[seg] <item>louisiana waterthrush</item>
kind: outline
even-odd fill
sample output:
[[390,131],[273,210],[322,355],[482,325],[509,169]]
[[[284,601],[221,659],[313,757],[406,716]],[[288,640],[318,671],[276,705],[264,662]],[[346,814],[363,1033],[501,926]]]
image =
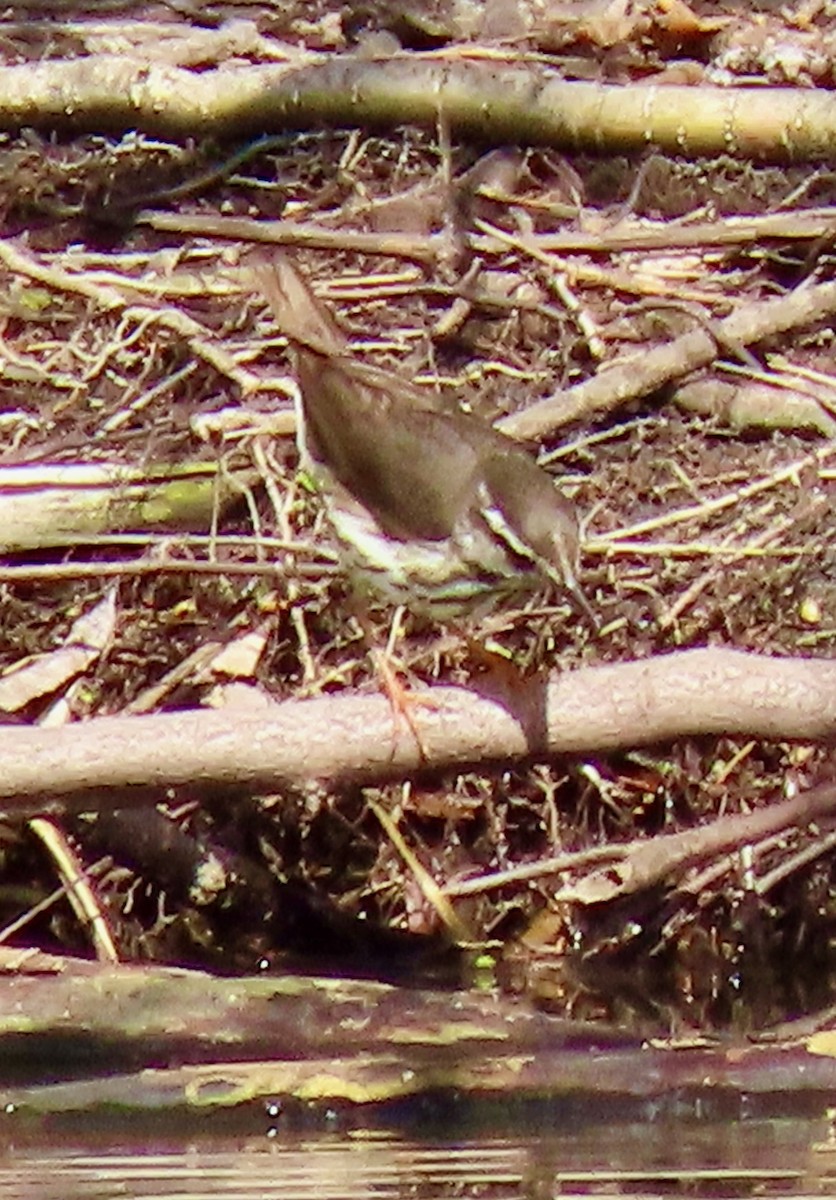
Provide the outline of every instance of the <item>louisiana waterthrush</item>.
[[329,311],[287,259],[279,256],[272,264],[255,267],[256,283],[269,302],[277,326],[295,350],[299,389],[298,436],[302,462],[319,487],[340,545],[346,569],[361,596],[397,605],[443,624],[474,621],[552,585],[571,596],[594,624],[596,620],[577,582],[579,535],[574,508],[523,448],[473,415],[441,411],[432,397],[394,372],[365,365],[349,354],[345,338]]

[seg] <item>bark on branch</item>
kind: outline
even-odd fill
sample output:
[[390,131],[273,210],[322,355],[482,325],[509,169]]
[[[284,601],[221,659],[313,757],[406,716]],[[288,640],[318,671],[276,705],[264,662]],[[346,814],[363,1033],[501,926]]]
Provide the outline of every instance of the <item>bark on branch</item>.
[[9,962],[0,994],[0,1051],[10,1068],[0,1090],[0,1105],[7,1127],[18,1137],[22,1115],[107,1111],[108,1116],[171,1111],[181,1122],[189,1112],[204,1122],[208,1112],[239,1104],[249,1112],[254,1102],[304,1106],[306,1128],[337,1104],[368,1105],[412,1097],[449,1095],[460,1109],[472,1097],[483,1108],[491,1098],[503,1104],[526,1097],[597,1103],[605,1096],[642,1099],[676,1096],[678,1105],[721,1091],[727,1104],[736,1095],[772,1097],[773,1106],[790,1094],[831,1092],[836,1080],[832,1032],[817,1033],[803,1022],[783,1028],[780,1039],[677,1042],[658,1038],[652,1045],[637,1035],[587,1022],[557,1019],[495,992],[420,992],[373,982],[292,976],[224,979],[192,971],[126,966],[102,967],[72,959],[15,954],[18,963]]
[[214,136],[237,135],[321,124],[385,126],[412,123],[435,128],[441,113],[455,134],[478,136],[482,142],[543,144],[613,153],[656,147],[680,155],[730,154],[762,160],[819,159],[832,155],[836,138],[836,98],[829,92],[797,89],[666,86],[610,86],[566,80],[540,66],[506,66],[488,61],[440,61],[405,53],[378,62],[344,54],[305,65],[224,66],[199,72],[147,62],[131,56],[105,55],[0,68],[0,128],[33,127],[120,132],[131,129],[181,138],[208,131]]
[[106,717],[63,728],[0,728],[0,800],[8,810],[39,811],[56,801],[89,808],[158,799],[161,788],[227,786],[272,791],[313,780],[368,783],[428,768],[449,768],[555,754],[582,754],[664,742],[690,734],[732,734],[806,740],[831,738],[836,734],[836,662],[795,658],[777,659],[725,649],[683,651],[636,662],[580,669],[530,683],[500,698],[448,686],[430,689],[438,709],[416,712],[426,758],[408,729],[394,729],[388,701],[382,696],[346,696],[287,702],[257,713],[194,711],[139,717]]
[[714,361],[720,351],[748,346],[831,317],[836,306],[836,286],[831,282],[804,289],[796,289],[784,296],[738,305],[729,316],[707,327],[697,327],[663,344],[643,350],[642,355],[626,354],[609,365],[607,369],[572,387],[557,392],[498,422],[502,431],[521,440],[536,439],[576,421],[595,419],[692,372]]

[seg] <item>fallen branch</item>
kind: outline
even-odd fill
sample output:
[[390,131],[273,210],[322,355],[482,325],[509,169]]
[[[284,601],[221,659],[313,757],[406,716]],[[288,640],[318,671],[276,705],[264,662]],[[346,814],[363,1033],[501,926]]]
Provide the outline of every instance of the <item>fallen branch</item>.
[[219,137],[320,125],[396,126],[409,123],[435,128],[442,112],[453,134],[476,135],[485,144],[544,144],[615,154],[655,147],[677,155],[731,155],[776,161],[828,158],[836,140],[836,102],[830,92],[785,88],[742,88],[636,85],[625,87],[566,80],[541,65],[502,65],[493,60],[448,60],[403,53],[380,61],[344,54],[289,68],[285,65],[226,65],[200,72],[147,62],[128,55],[95,55],[69,60],[0,67],[0,127],[122,132],[130,130],[188,138],[199,128]]
[[[475,228],[489,228],[484,236],[470,235],[469,244],[474,253],[483,258],[501,258],[506,255],[509,241],[535,259],[540,255],[613,254],[624,251],[693,248],[702,249],[712,246],[748,246],[772,239],[812,242],[827,236],[836,215],[833,206],[806,210],[730,217],[708,222],[692,223],[671,220],[656,224],[627,218],[603,229],[582,227],[545,232],[529,232],[511,239],[507,236],[500,241],[493,228],[476,218]],[[341,227],[336,229],[315,221],[260,219],[256,217],[228,216],[212,212],[187,213],[149,210],[138,216],[138,222],[160,232],[179,233],[191,237],[221,238],[230,240],[401,258],[434,264],[448,243],[445,234],[388,231],[374,232]],[[575,269],[579,272],[589,271],[589,264],[579,263]]]
[[79,809],[154,801],[165,788],[225,786],[271,791],[312,780],[370,783],[428,768],[448,768],[558,754],[583,754],[665,742],[691,734],[736,734],[786,739],[822,739],[836,735],[836,662],[797,658],[776,659],[723,648],[678,652],[637,662],[585,668],[530,682],[501,698],[449,686],[430,689],[437,708],[416,713],[426,758],[407,729],[394,729],[388,701],[382,696],[346,696],[287,702],[257,713],[191,711],[140,717],[104,717],[61,729],[0,728],[0,799],[5,807],[33,813],[59,801]]
[[608,902],[653,886],[697,862],[740,847],[794,826],[802,826],[836,812],[836,785],[828,784],[751,813],[732,814],[716,819],[708,825],[610,849],[621,858],[579,880],[559,888],[554,899],[587,904]]
[[832,1092],[835,1075],[831,1034],[789,1025],[764,1045],[692,1039],[686,1044],[667,1038],[648,1043],[639,1036],[591,1022],[557,1019],[494,991],[426,992],[373,982],[296,976],[224,979],[197,972],[145,966],[105,966],[29,952],[4,956],[0,1009],[0,1051],[13,1068],[0,1093],[4,1118],[17,1134],[23,1115],[95,1111],[105,1105],[110,1121],[119,1110],[129,1119],[144,1110],[175,1112],[179,1120],[238,1105],[250,1113],[256,1100],[282,1109],[300,1102],[306,1123],[333,1121],[334,1104],[367,1105],[413,1097],[454,1096],[458,1111],[472,1097],[483,1115],[490,1099],[507,1106],[510,1098],[601,1103],[602,1097],[643,1100],[674,1097],[678,1107],[721,1089],[726,1103],[737,1094],[770,1096],[775,1104],[790,1094]]
[[625,355],[591,378],[573,387],[555,393],[498,423],[503,432],[523,440],[533,440],[576,421],[588,422],[652,392],[714,361],[719,353],[727,354],[795,329],[802,329],[817,321],[831,318],[836,310],[836,283],[824,283],[773,299],[740,305],[729,316],[706,327],[701,325],[669,342],[635,354]]
[[4,554],[32,548],[82,544],[121,530],[205,530],[211,523],[213,512],[223,512],[248,488],[259,482],[254,470],[220,472],[216,463],[194,461],[148,468],[136,468],[116,463],[62,463],[0,467],[0,551]]

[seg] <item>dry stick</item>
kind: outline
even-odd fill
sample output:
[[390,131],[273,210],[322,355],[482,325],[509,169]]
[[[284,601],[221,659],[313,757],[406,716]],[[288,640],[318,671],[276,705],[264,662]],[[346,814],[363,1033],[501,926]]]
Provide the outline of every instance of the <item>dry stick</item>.
[[[755,497],[789,482],[798,488],[802,473],[810,469],[816,469],[823,481],[822,466],[836,455],[836,444],[829,443],[789,463],[784,463],[755,479],[751,479],[734,489],[687,506],[671,509],[618,530],[611,536],[620,543],[682,523],[697,521],[705,521],[711,516],[735,506],[744,507]],[[609,545],[606,537],[599,537],[593,545],[595,549]]]
[[[729,556],[713,562],[706,568],[671,602],[664,605],[657,616],[658,627],[662,630],[668,630],[674,626],[686,610],[694,604],[699,596],[723,573],[737,561],[745,560],[746,554],[741,553],[739,559]],[[799,517],[779,517],[769,526],[758,534],[750,537],[745,546],[739,545],[739,535],[733,530],[724,540],[722,549],[730,549],[737,548],[750,554],[754,550],[761,550],[783,538],[790,529],[799,522]],[[825,506],[823,499],[818,508]]]
[[448,898],[409,846],[389,813],[372,798],[368,796],[367,803],[412,874],[425,899],[434,909],[450,935],[458,942],[466,942],[472,939],[472,934],[459,916]]
[[778,659],[720,648],[684,651],[633,662],[561,672],[547,681],[533,679],[501,698],[449,686],[429,689],[437,707],[420,711],[419,720],[426,761],[409,731],[393,731],[390,704],[383,695],[328,697],[282,703],[265,712],[190,711],[140,717],[103,717],[62,729],[0,728],[0,805],[30,814],[62,801],[77,809],[153,802],[163,788],[224,786],[273,792],[313,780],[367,783],[401,777],[426,767],[449,768],[559,754],[602,753],[629,746],[665,743],[678,737],[699,734],[736,734],[785,739],[825,739],[836,735],[836,662],[801,658]]
[[[0,238],[0,261],[8,270],[34,280],[50,288],[91,299],[102,312],[121,312],[125,317],[137,322],[144,321],[164,328],[186,342],[194,354],[242,388],[245,393],[255,389],[258,380],[223,347],[213,341],[211,333],[181,310],[167,305],[155,307],[130,301],[115,288],[90,282],[85,276],[66,271],[57,266],[47,266],[27,254],[12,242]],[[276,391],[281,389],[281,380],[273,380]]]
[[[623,219],[604,230],[571,229],[528,235],[520,240],[520,245],[534,247],[541,253],[555,254],[666,250],[691,248],[701,250],[709,247],[750,245],[773,239],[818,241],[832,229],[836,211],[831,205],[815,209],[761,215],[729,216],[706,222],[691,223],[686,219],[654,222]],[[480,255],[499,254],[505,248],[487,231],[482,239],[474,239],[473,247]],[[475,225],[481,229],[481,219],[477,218]]]
[[181,233],[187,236],[225,238],[250,243],[259,243],[371,254],[405,259],[434,265],[447,242],[441,235],[428,235],[392,233],[375,233],[346,229],[330,229],[311,223],[288,221],[268,221],[242,217],[225,217],[212,214],[201,215],[143,211],[137,219],[157,231]]
[[760,839],[792,826],[807,824],[836,810],[836,784],[830,783],[752,813],[721,817],[704,827],[676,834],[664,835],[625,848],[625,857],[619,862],[611,863],[576,883],[563,886],[556,893],[557,900],[588,904],[607,902],[652,886],[672,874],[698,861]]
[[[277,581],[290,575],[281,559],[268,563],[230,561],[225,563],[196,560],[156,560],[150,557],[129,561],[26,564],[19,566],[0,566],[0,582],[40,581],[51,582],[70,579],[88,579],[103,580],[107,578],[138,577],[172,574],[176,575],[189,574],[212,576],[260,576]],[[315,564],[294,562],[292,568],[292,577],[312,579],[318,581],[337,572],[337,568],[327,563]]]
[[41,841],[53,860],[57,871],[64,885],[68,899],[81,924],[88,929],[99,961],[115,963],[119,961],[119,956],[105,915],[92,887],[88,876],[62,830],[50,820],[42,817],[35,817],[29,823],[30,829]]
[[[498,425],[504,432],[524,440],[534,440],[570,422],[590,418],[615,409],[634,399],[647,394],[713,361],[719,349],[731,346],[737,353],[745,346],[829,316],[836,308],[836,285],[829,283],[791,293],[781,298],[742,306],[724,320],[714,322],[710,328],[700,328],[643,354],[623,356],[584,383],[557,393],[519,413],[504,419]],[[288,226],[270,231],[262,224],[250,222],[247,236],[256,240],[294,241],[301,237]],[[530,246],[523,240],[514,240],[519,250],[542,260],[544,239],[533,239]],[[611,238],[604,236],[600,240],[602,246],[609,246]],[[413,257],[419,257],[417,247],[413,246]],[[235,227],[242,236],[245,230]]]
[[499,429],[515,438],[534,440],[572,422],[598,417],[710,363],[725,345],[746,346],[829,317],[836,311],[836,283],[826,283],[792,292],[781,298],[741,305],[728,317],[715,323],[713,334],[700,327],[665,344],[635,355],[621,357],[589,380],[559,392],[498,423]]
[[449,898],[458,898],[482,894],[499,889],[507,885],[534,881],[556,875],[580,871],[593,863],[607,862],[625,857],[627,847],[616,845],[593,847],[574,852],[569,852],[507,868],[468,879],[451,881],[443,886],[443,894]]
[[754,891],[760,897],[766,896],[773,889],[793,874],[804,869],[817,859],[831,853],[836,847],[836,830],[829,833],[820,835],[814,843],[799,851],[755,882]]
[[[499,422],[498,427],[510,436],[532,441],[574,421],[588,420],[614,410],[712,362],[724,347],[744,347],[831,316],[836,309],[836,283],[825,283],[792,292],[782,297],[739,306],[730,316],[712,323],[711,331],[701,327],[639,355],[624,355],[609,364],[595,376],[573,387],[559,392]],[[259,241],[259,232],[251,227],[248,237]]]
[[[625,220],[602,232],[570,230],[515,238],[516,247],[534,257],[576,253],[594,254],[636,250],[703,249],[714,246],[744,246],[770,239],[815,241],[827,235],[836,219],[836,208],[831,207],[795,213],[770,214],[688,225],[669,220],[656,226]],[[314,222],[231,217],[211,213],[201,214],[145,211],[136,218],[157,231],[313,249],[346,251],[406,259],[415,262],[435,263],[445,244],[440,234],[373,233],[348,229],[333,229]],[[485,236],[469,239],[474,254],[485,258],[504,257],[508,250],[507,242],[486,231]],[[578,268],[598,281],[612,281],[613,277],[583,261]],[[726,298],[711,292],[702,299],[714,301]],[[477,217],[476,227],[492,231],[493,226],[484,226]],[[623,282],[629,286],[630,275],[625,271]]]
[[[741,853],[739,848],[735,848],[713,861],[707,866],[688,872],[687,878],[678,884],[670,898],[676,897],[676,908],[662,926],[653,953],[657,952],[678,937],[686,927],[695,923],[699,918],[700,909],[711,902],[717,891],[720,880],[734,872],[741,874]],[[762,856],[787,844],[791,839],[791,834],[784,828],[780,832],[758,840],[755,844],[747,843],[753,856]],[[747,886],[746,891],[761,895],[757,881],[753,886]]]

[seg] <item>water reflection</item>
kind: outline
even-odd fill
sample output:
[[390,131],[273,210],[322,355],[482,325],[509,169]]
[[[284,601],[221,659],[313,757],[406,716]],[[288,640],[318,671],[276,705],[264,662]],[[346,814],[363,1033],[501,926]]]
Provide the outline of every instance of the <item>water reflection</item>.
[[126,1197],[255,1198],[269,1200],[347,1200],[413,1197],[429,1200],[453,1197],[477,1197],[481,1200],[575,1196],[816,1196],[836,1194],[836,1142],[828,1149],[829,1124],[825,1116],[736,1120],[651,1120],[578,1124],[555,1113],[552,1127],[494,1137],[418,1137],[383,1129],[356,1129],[312,1135],[265,1126],[259,1135],[193,1134],[161,1139],[158,1132],[116,1137],[100,1126],[81,1140],[41,1129],[5,1144],[0,1165],[0,1196],[5,1200],[122,1200]]

